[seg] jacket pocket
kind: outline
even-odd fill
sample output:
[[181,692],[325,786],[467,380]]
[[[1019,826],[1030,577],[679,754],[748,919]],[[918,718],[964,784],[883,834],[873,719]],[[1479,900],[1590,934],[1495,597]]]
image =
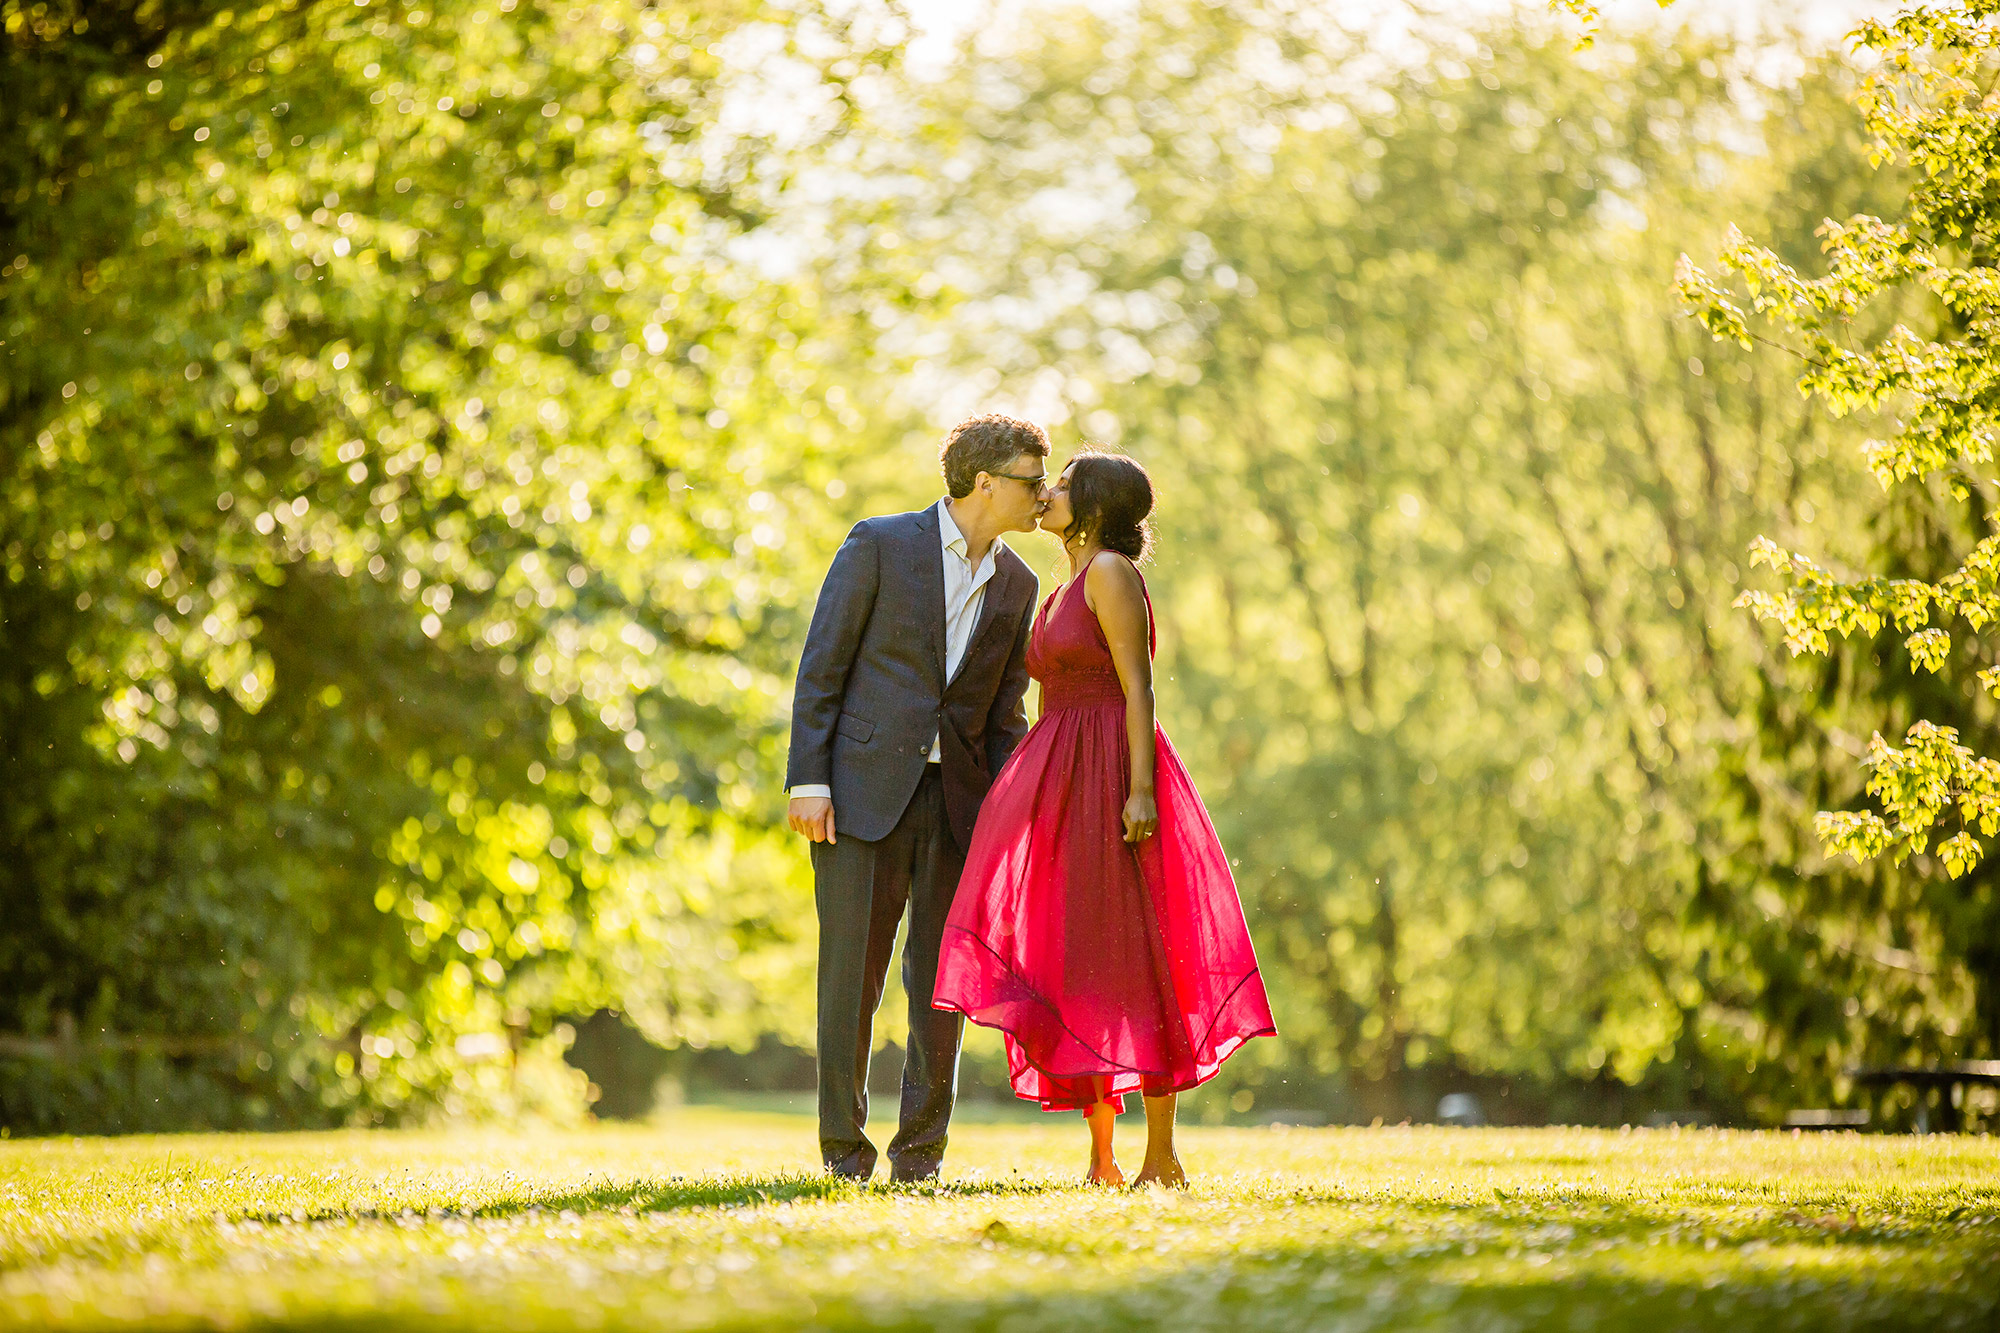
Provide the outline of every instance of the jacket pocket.
[[837,720],[836,727],[837,733],[857,743],[866,743],[870,738],[875,728],[875,723],[849,713],[841,713]]

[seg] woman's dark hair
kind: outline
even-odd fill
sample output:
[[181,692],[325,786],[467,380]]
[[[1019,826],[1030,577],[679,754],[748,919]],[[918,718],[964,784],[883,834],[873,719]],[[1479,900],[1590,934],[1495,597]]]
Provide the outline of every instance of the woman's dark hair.
[[1148,519],[1154,503],[1152,484],[1144,468],[1128,456],[1092,450],[1076,454],[1066,467],[1068,496],[1072,512],[1072,524],[1064,534],[1065,539],[1092,532],[1103,547],[1123,554],[1135,562],[1143,561],[1151,549],[1152,535]]

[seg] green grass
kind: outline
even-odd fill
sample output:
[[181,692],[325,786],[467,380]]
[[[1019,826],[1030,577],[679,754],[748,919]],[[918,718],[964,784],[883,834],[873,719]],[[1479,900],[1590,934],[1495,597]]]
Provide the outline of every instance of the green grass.
[[1189,1129],[1183,1151],[1197,1184],[1184,1196],[1082,1188],[1082,1124],[1073,1116],[1034,1125],[967,1125],[956,1134],[942,1187],[841,1185],[814,1174],[812,1125],[802,1117],[686,1109],[650,1126],[520,1134],[485,1131],[173,1137],[0,1143],[0,1328],[658,1329],[935,1328],[962,1331],[1255,1328],[1330,1329],[1982,1329],[2000,1328],[2000,1145],[1988,1139],[1658,1131]]

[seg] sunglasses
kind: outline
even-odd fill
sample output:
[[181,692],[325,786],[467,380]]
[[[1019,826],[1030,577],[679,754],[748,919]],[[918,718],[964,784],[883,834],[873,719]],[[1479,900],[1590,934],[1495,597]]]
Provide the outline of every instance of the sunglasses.
[[995,472],[990,475],[1007,478],[1029,486],[1033,494],[1040,495],[1047,489],[1047,478],[1046,473],[1030,476],[1023,476],[1002,472]]

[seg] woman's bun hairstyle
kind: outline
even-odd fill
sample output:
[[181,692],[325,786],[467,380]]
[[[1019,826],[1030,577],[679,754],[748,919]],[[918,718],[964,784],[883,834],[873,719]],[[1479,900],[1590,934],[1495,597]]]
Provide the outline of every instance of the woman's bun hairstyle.
[[1064,538],[1094,532],[1103,548],[1121,553],[1136,563],[1143,561],[1151,550],[1152,534],[1148,518],[1154,503],[1153,487],[1144,468],[1129,456],[1090,449],[1073,456],[1068,465],[1068,494],[1072,512],[1072,524]]

